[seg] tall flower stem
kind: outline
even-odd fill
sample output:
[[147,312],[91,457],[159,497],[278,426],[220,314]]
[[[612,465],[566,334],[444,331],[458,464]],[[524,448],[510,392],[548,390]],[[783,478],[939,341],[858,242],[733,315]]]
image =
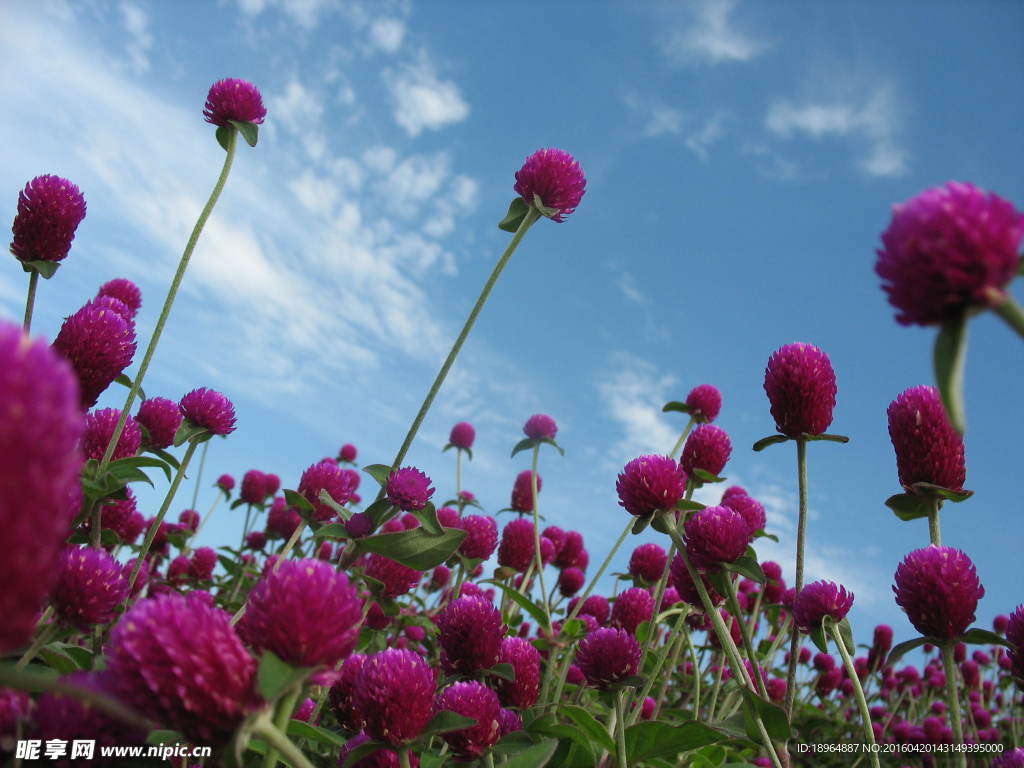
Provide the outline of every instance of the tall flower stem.
[[[301,687],[296,684],[293,689],[282,697],[278,705],[275,721],[275,726],[280,732],[285,733],[299,695],[301,691]],[[274,746],[270,746],[266,753],[263,764],[264,768],[275,768],[278,762],[279,752]]]
[[[797,455],[799,498],[799,508],[796,559],[795,594],[799,595],[804,583],[804,556],[808,502],[806,455],[806,441],[802,436],[795,440],[797,447]],[[790,655],[787,674],[786,713],[791,722],[796,691],[795,685],[800,633],[794,622],[791,630]]]
[[826,619],[833,639],[842,657],[848,676],[852,683],[863,723],[865,737],[872,750],[869,755],[874,768],[880,768],[879,755],[874,749],[876,742],[865,695],[856,669],[837,626],[833,621]]
[[145,539],[136,559],[129,581],[128,595],[125,599],[125,604],[129,600],[140,571],[143,565],[162,522],[174,498],[197,447],[198,443],[194,440],[189,442],[188,446],[157,515],[148,529]]
[[617,719],[615,730],[616,746],[617,768],[628,768],[626,756],[625,733],[625,711],[624,702],[626,697],[626,693],[625,689],[621,689],[617,694],[615,698],[615,703]]
[[209,441],[204,443],[194,489],[190,508],[195,510],[197,504],[201,481],[204,469],[209,446]]
[[196,223],[188,240],[138,371],[134,378],[127,398],[116,427],[100,463],[100,471],[106,469],[110,461],[154,354],[191,257],[200,235],[223,189],[231,168],[237,143],[238,130],[232,127],[228,135],[224,164],[213,190]]
[[462,487],[461,478],[461,474],[462,448],[456,448],[456,488],[455,486],[456,493],[455,495],[457,499],[460,497]]
[[195,536],[198,537],[206,524],[212,516],[214,511],[218,505],[221,498],[221,493],[218,493],[208,511],[201,521],[197,529]]
[[994,306],[994,311],[1016,332],[1024,338],[1024,309],[1018,304],[1007,294],[1006,300]]
[[[40,628],[33,642],[30,646],[23,654],[14,667],[19,670],[24,668],[52,638],[57,628],[57,621],[54,620]],[[44,613],[43,620],[52,614],[52,606]]]
[[[954,746],[962,748],[964,744],[961,710],[957,690],[957,676],[958,672],[954,656],[955,642],[949,641],[942,644],[942,657],[946,681],[946,693],[950,724],[953,732]],[[958,751],[957,764],[962,768],[966,768],[967,764],[966,751]]]
[[29,274],[29,284],[27,293],[23,327],[26,334],[30,331],[35,298],[39,275],[38,271],[32,269]]
[[531,205],[520,225],[486,281],[476,302],[427,394],[391,466],[397,469],[404,458],[451,367],[458,355],[480,312],[484,306],[497,280],[525,234],[541,214]]
[[677,458],[680,451],[695,422],[694,416],[691,416],[669,455],[673,459]]
[[[669,550],[665,566],[656,587],[651,619],[648,624],[648,631],[640,668],[644,669],[647,656],[653,651],[657,635],[656,630],[671,563],[676,553],[676,548],[674,543]],[[646,676],[646,681],[637,698],[638,706],[630,713],[630,724],[634,724],[639,717],[642,703],[651,690],[666,658],[670,645],[678,635],[680,624],[677,623],[656,658],[654,667],[650,674]]]
[[316,768],[295,745],[271,720],[269,714],[264,713],[254,724],[253,734],[260,736],[266,740],[269,748],[275,749],[295,768]]
[[743,619],[737,596],[735,584],[730,574],[726,574],[725,583],[727,587],[727,595],[731,612],[741,631],[741,637],[745,652],[750,663],[759,694],[764,698],[768,698],[767,692],[758,661],[753,645],[751,633],[746,623]]
[[[286,543],[273,567],[274,573],[287,558],[296,545],[307,524],[305,518],[299,523]],[[242,617],[247,609],[248,596],[245,601],[231,619],[230,623],[233,627]],[[238,588],[242,580],[240,579],[231,595],[231,601],[237,596]]]
[[928,512],[929,535],[931,544],[938,546],[942,544],[941,538],[940,517],[941,499],[936,497],[931,500]]
[[533,526],[535,553],[535,567],[538,576],[540,588],[540,597],[544,611],[547,627],[551,627],[550,607],[547,596],[547,592],[543,574],[544,568],[541,551],[538,504],[539,500],[538,481],[538,468],[540,443],[533,446],[532,457],[532,467],[531,482]]
[[398,752],[400,768],[411,768],[410,755],[410,747],[402,747]]

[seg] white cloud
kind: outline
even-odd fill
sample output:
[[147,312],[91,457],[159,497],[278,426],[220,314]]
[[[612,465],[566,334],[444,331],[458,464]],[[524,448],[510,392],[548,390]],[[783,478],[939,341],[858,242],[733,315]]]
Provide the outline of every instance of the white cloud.
[[731,16],[736,4],[735,0],[691,0],[688,6],[692,8],[691,23],[684,28],[671,31],[661,44],[663,54],[676,64],[708,64],[713,65],[730,62],[745,62],[755,58],[767,49],[767,43],[746,35],[734,27]]
[[686,146],[702,160],[706,161],[710,159],[710,146],[724,136],[724,128],[725,116],[721,113],[715,113],[704,120],[699,129],[688,135],[685,140]]
[[394,53],[399,50],[404,39],[406,30],[404,22],[398,19],[387,17],[382,17],[371,23],[369,30],[370,42],[379,50],[389,53]]
[[393,118],[411,136],[416,137],[424,130],[437,130],[466,119],[469,114],[469,107],[463,98],[458,87],[453,81],[439,79],[433,65],[425,54],[421,54],[416,62],[407,64],[397,69],[387,69],[383,74],[384,81],[389,90],[393,106]]
[[293,22],[306,29],[312,29],[317,26],[321,14],[336,6],[335,0],[237,0],[241,9],[247,16],[258,16],[271,6],[278,6]]
[[317,176],[313,171],[307,169],[300,176],[289,183],[289,187],[295,195],[298,200],[309,212],[326,217],[330,215],[337,204],[339,197],[339,191],[336,185],[329,179]]
[[672,398],[670,394],[677,383],[673,376],[659,375],[653,363],[622,351],[611,358],[613,370],[597,381],[597,388],[607,414],[622,430],[622,439],[616,443],[619,455],[610,458],[616,466],[621,467],[623,462],[642,454],[667,453],[673,446],[681,429],[672,426],[661,411],[662,405]]
[[618,282],[618,286],[626,298],[642,306],[649,305],[649,298],[639,290],[631,273],[623,271]]
[[126,51],[132,71],[136,74],[140,74],[149,70],[150,64],[147,54],[153,43],[153,38],[148,29],[148,16],[142,8],[133,2],[126,0],[121,5],[122,22],[130,38]]
[[641,119],[644,124],[642,131],[643,137],[652,138],[664,135],[678,135],[682,130],[684,119],[683,112],[667,105],[655,98],[642,95],[635,91],[629,91],[624,94],[622,99],[627,108]]
[[323,102],[321,98],[297,79],[292,78],[282,94],[273,94],[267,98],[268,113],[272,115],[274,122],[282,124],[293,133],[302,136],[307,136],[310,131],[319,127],[323,116]]

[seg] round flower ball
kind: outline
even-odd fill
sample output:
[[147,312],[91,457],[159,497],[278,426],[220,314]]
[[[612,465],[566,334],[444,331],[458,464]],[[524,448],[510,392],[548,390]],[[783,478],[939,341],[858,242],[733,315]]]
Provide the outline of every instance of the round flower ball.
[[184,417],[194,424],[205,429],[214,435],[225,436],[234,431],[236,423],[235,408],[229,399],[219,392],[208,388],[197,388],[183,396],[180,402],[181,411]]
[[[524,470],[517,475],[514,482],[510,505],[513,510],[522,514],[530,513],[534,510],[532,483],[533,474],[532,470]],[[536,480],[538,497],[542,489],[542,479],[538,472]]]
[[178,404],[168,398],[160,397],[153,397],[143,401],[136,415],[136,419],[141,427],[146,431],[145,442],[148,447],[158,449],[165,449],[171,446],[183,419],[183,415]]
[[419,736],[433,715],[436,684],[436,672],[419,654],[407,649],[389,648],[367,657],[358,672],[353,688],[352,705],[364,724],[365,731],[374,739],[396,746],[410,742]]
[[506,630],[501,613],[486,599],[469,596],[452,599],[438,616],[436,622],[439,629],[439,641],[443,665],[447,672],[471,675],[482,669],[488,669],[498,662],[502,640]]
[[897,604],[901,606],[911,622],[921,635],[942,640],[951,640],[962,635],[974,620],[978,602],[985,594],[972,561],[964,552],[950,547],[931,545],[909,553],[896,569],[894,590]]
[[470,450],[474,443],[476,434],[473,425],[468,422],[459,422],[453,426],[450,433],[449,442],[453,447],[462,450]]
[[705,568],[718,568],[721,564],[734,562],[744,554],[751,540],[751,535],[746,521],[740,513],[725,506],[712,506],[698,511],[685,521],[684,528],[684,538],[690,560],[693,565]]
[[931,386],[917,386],[905,390],[889,406],[887,410],[890,437],[895,451],[900,484],[909,490],[915,483],[924,482],[957,491],[962,491],[966,476],[965,460],[963,439],[951,424],[937,389]]
[[617,479],[616,488],[619,498],[619,504],[632,515],[641,517],[672,509],[685,494],[687,478],[681,466],[671,457],[660,455],[645,455],[634,459],[627,463]]
[[731,454],[731,441],[727,433],[723,429],[711,424],[703,424],[696,427],[688,437],[681,456],[680,464],[684,472],[690,477],[697,469],[703,470],[717,477],[722,472]]
[[128,580],[121,565],[104,550],[86,546],[69,546],[64,549],[57,566],[57,581],[52,598],[56,615],[64,622],[81,631],[87,631],[98,625],[107,624],[114,618],[118,607],[128,595]]
[[621,627],[633,635],[641,623],[652,620],[654,606],[654,598],[648,590],[640,587],[634,587],[626,590],[617,596],[611,611],[610,623],[614,627]]
[[338,504],[344,504],[349,501],[354,490],[353,477],[333,460],[327,459],[310,466],[303,473],[297,490],[314,508],[312,515],[316,521],[325,522],[335,517],[337,513],[333,508],[320,499],[320,493],[325,491]]
[[636,674],[638,670],[642,653],[642,649],[632,633],[620,628],[602,628],[591,632],[580,641],[576,657],[576,664],[589,684],[602,689]]
[[481,515],[468,515],[464,517],[455,519],[451,527],[460,528],[468,534],[459,547],[459,552],[468,559],[488,559],[497,547],[498,538],[496,521],[493,517]]
[[434,493],[430,478],[424,473],[413,467],[405,467],[391,473],[386,484],[386,494],[389,502],[403,511],[416,511],[424,508]]
[[203,112],[205,121],[220,127],[228,126],[231,121],[261,124],[264,120],[266,113],[260,92],[252,83],[236,78],[229,78],[216,81],[209,90]]
[[[95,410],[87,415],[85,421],[85,432],[82,438],[82,448],[86,458],[100,460],[112,438],[121,414],[120,410],[113,408]],[[134,417],[129,417],[126,421],[111,458],[116,460],[137,455],[142,445],[142,434],[138,423]]]
[[86,202],[79,188],[67,179],[53,175],[41,175],[30,180],[19,194],[16,215],[12,227],[13,239],[10,245],[10,252],[22,262],[42,261],[59,262],[67,257],[78,226],[86,215]]
[[804,586],[796,596],[793,611],[797,626],[807,633],[821,625],[826,616],[837,622],[841,621],[847,614],[854,602],[854,594],[841,586],[829,581],[816,581]]
[[457,755],[464,757],[478,757],[497,742],[501,735],[499,719],[500,703],[497,695],[494,691],[477,681],[456,682],[447,688],[438,696],[437,705],[438,710],[447,710],[475,720],[475,725],[462,729],[441,734],[443,738]]
[[523,430],[527,437],[532,440],[544,440],[549,439],[553,440],[557,434],[558,428],[555,419],[549,415],[545,414],[535,414],[528,419],[523,428]]
[[631,576],[641,579],[646,582],[656,582],[661,576],[667,562],[667,554],[663,547],[654,542],[648,542],[637,547],[633,552],[630,558],[628,569]]
[[508,522],[503,530],[501,541],[498,551],[498,561],[499,565],[512,568],[519,573],[524,573],[528,568],[535,557],[534,527],[532,522],[524,517]]
[[122,302],[128,310],[130,319],[134,319],[142,306],[142,297],[140,288],[132,281],[124,278],[117,278],[104,283],[98,290],[96,298],[107,296],[114,298]]
[[107,307],[93,302],[89,302],[63,321],[52,347],[70,363],[78,379],[81,408],[88,409],[95,405],[100,396],[131,363],[137,348],[134,323]]
[[703,384],[692,389],[687,396],[685,403],[689,407],[691,416],[699,423],[710,423],[716,419],[720,411],[722,403],[722,397],[720,391],[711,384]]
[[828,355],[816,346],[804,343],[792,343],[784,346],[774,352],[769,359],[764,380],[764,388],[771,404],[771,413],[776,422],[777,431],[794,439],[803,434],[816,435],[824,433],[831,424],[837,391],[835,375]]
[[553,221],[560,222],[575,211],[585,193],[586,181],[584,174],[578,162],[569,153],[553,148],[539,150],[527,158],[523,166],[515,175],[516,182],[514,186],[515,192],[523,198],[527,204],[532,206],[536,195],[544,206],[556,210],[550,217]]
[[511,664],[515,672],[513,681],[495,678],[497,691],[502,702],[508,706],[525,709],[534,705],[539,694],[541,669],[541,660],[539,652],[534,645],[525,638],[517,637],[504,637],[501,642],[499,662]]

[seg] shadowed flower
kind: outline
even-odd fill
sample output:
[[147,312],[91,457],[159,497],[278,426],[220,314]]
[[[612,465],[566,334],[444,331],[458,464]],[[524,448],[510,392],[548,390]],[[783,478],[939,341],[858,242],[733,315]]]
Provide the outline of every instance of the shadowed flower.
[[[578,613],[581,615],[585,614],[593,616],[597,621],[599,625],[603,625],[608,622],[610,614],[610,605],[608,599],[602,595],[590,595],[583,603]],[[578,601],[577,597],[569,602],[568,611],[571,612]]]
[[950,547],[931,545],[909,553],[896,569],[894,590],[897,604],[901,606],[911,622],[921,635],[942,640],[950,640],[961,635],[974,620],[978,601],[984,596],[985,591],[978,578],[974,564],[964,552]]
[[365,659],[353,685],[352,704],[364,725],[365,730],[372,738],[394,745],[401,745],[417,738],[433,715],[436,684],[436,673],[422,657],[410,650],[388,648]]
[[197,580],[204,581],[211,579],[214,570],[218,561],[216,551],[209,547],[200,547],[193,552],[190,563],[190,575]]
[[136,419],[147,432],[145,440],[147,446],[158,449],[165,449],[172,445],[177,431],[183,419],[183,415],[177,403],[167,398],[159,397],[144,399],[136,415]]
[[[676,554],[670,567],[671,584],[675,587],[680,598],[690,605],[703,611],[703,605],[698,591],[681,556]],[[718,594],[700,570],[696,568],[713,604],[719,604],[724,601],[724,597]]]
[[229,492],[233,490],[236,484],[234,477],[229,474],[223,474],[216,480],[216,485],[224,491]]
[[208,388],[198,388],[184,395],[179,403],[184,417],[196,425],[204,428],[214,435],[225,436],[234,431],[236,423],[235,409],[230,400],[219,392]]
[[296,529],[302,522],[302,518],[293,508],[289,507],[283,497],[275,497],[267,516],[266,531],[268,538],[289,539]]
[[468,422],[459,422],[453,426],[450,433],[449,442],[454,447],[465,450],[471,449],[475,440],[475,430],[472,424]]
[[[109,408],[92,411],[85,418],[85,432],[82,439],[82,448],[86,459],[101,459],[112,437],[121,413],[120,409]],[[142,437],[141,429],[134,417],[129,417],[126,422],[112,455],[112,461],[137,455],[141,447]]]
[[642,652],[641,647],[631,632],[616,628],[601,628],[590,633],[580,641],[576,657],[576,663],[588,683],[602,689],[631,676],[637,673]]
[[59,262],[67,257],[78,226],[86,215],[86,202],[79,188],[68,180],[54,175],[42,175],[30,180],[19,194],[16,214],[12,228],[13,239],[10,245],[11,253],[19,260],[25,262],[38,261]]
[[497,664],[505,628],[501,613],[486,599],[468,596],[452,600],[439,615],[436,620],[439,631],[439,641],[443,666],[447,672],[471,675],[482,669],[487,669]]
[[228,125],[229,121],[248,122],[261,124],[266,116],[266,111],[259,91],[253,84],[240,79],[230,78],[217,81],[210,87],[203,112],[205,121],[220,127]]
[[508,522],[503,530],[501,541],[498,551],[498,561],[499,565],[512,568],[521,573],[526,571],[535,557],[534,527],[532,522],[524,517]]
[[115,616],[117,608],[128,595],[128,581],[121,565],[103,549],[80,546],[68,546],[61,554],[57,569],[57,581],[52,598],[56,614],[61,620],[81,631],[88,631],[94,626],[109,623]]
[[633,552],[630,558],[628,570],[633,577],[642,579],[647,582],[655,582],[660,578],[667,563],[667,554],[661,546],[654,542],[648,542],[637,547]]
[[616,597],[611,611],[610,624],[614,627],[620,627],[633,634],[641,623],[652,619],[654,605],[654,598],[648,590],[640,587],[634,587],[624,591]]
[[530,205],[534,205],[534,195],[538,196],[543,205],[556,211],[550,218],[558,223],[564,221],[564,217],[573,213],[581,200],[585,192],[586,180],[580,165],[569,153],[556,149],[541,149],[528,157],[521,169],[515,173],[516,182],[514,186],[515,191]]
[[467,757],[476,757],[482,755],[486,750],[497,742],[501,734],[499,719],[500,703],[495,692],[478,681],[456,682],[444,690],[438,697],[437,706],[438,710],[448,710],[473,719],[477,722],[468,728],[444,733],[442,737],[457,755]]
[[723,563],[733,563],[744,554],[751,540],[751,536],[745,519],[740,513],[725,506],[713,506],[700,510],[685,521],[684,528],[684,536],[690,561],[693,565],[705,568],[717,568]]
[[796,624],[802,630],[808,632],[820,626],[825,617],[829,616],[836,622],[842,621],[854,603],[854,594],[841,586],[829,581],[816,581],[804,586],[796,596],[793,612]]
[[79,382],[80,400],[83,409],[91,408],[97,401],[100,395],[131,363],[136,350],[135,324],[114,310],[90,301],[64,321],[53,344],[53,348],[71,363]]
[[686,489],[686,474],[678,463],[670,457],[661,455],[645,455],[634,459],[627,463],[617,479],[616,488],[619,498],[619,504],[632,515],[642,517],[661,511],[672,510],[684,494]]
[[836,400],[837,389],[835,376],[828,355],[817,347],[804,343],[792,343],[784,346],[774,352],[769,359],[765,374],[764,387],[771,405],[771,412],[779,432],[790,437],[798,437],[802,434],[816,435],[824,433],[831,423]]
[[731,454],[731,441],[727,433],[719,427],[709,424],[703,424],[696,427],[688,437],[681,456],[680,464],[684,472],[688,475],[692,475],[697,468],[718,476],[722,472]]
[[706,384],[698,386],[691,390],[686,399],[686,404],[690,409],[690,413],[696,422],[707,423],[713,422],[719,413],[722,405],[722,397],[720,391],[712,385]]
[[386,485],[386,494],[389,502],[403,511],[416,511],[424,508],[434,493],[430,478],[424,473],[413,467],[404,467],[393,472],[388,478]]
[[514,681],[495,678],[497,691],[501,700],[505,705],[525,709],[534,705],[539,694],[540,682],[540,654],[533,644],[524,638],[516,637],[504,637],[501,642],[499,662],[511,664],[514,670]]
[[764,529],[766,524],[766,516],[764,506],[754,498],[744,494],[735,494],[722,500],[721,504],[740,513],[746,522],[751,536]]
[[114,298],[122,302],[127,308],[129,312],[129,319],[134,319],[142,305],[142,298],[141,291],[135,283],[125,278],[117,278],[107,282],[98,289],[97,298],[106,296]]
[[566,597],[570,597],[574,595],[584,586],[585,580],[585,574],[579,568],[571,567],[561,571],[559,576],[558,583],[559,590],[562,595]]
[[383,555],[373,553],[368,556],[365,571],[365,575],[383,583],[385,597],[394,598],[405,594],[414,588],[418,583],[422,574],[419,572]]
[[342,445],[339,451],[338,459],[343,462],[350,463],[354,462],[357,456],[357,448],[355,445],[346,443],[347,444]]
[[[512,491],[510,507],[515,511],[524,514],[533,512],[532,476],[533,476],[532,470],[524,470],[517,475]],[[538,498],[543,485],[541,476],[537,473],[537,490]]]
[[937,390],[930,386],[917,386],[905,390],[889,406],[887,411],[890,437],[895,450],[900,483],[909,491],[915,483],[926,482],[956,491],[962,490],[966,475],[963,439],[952,426]]

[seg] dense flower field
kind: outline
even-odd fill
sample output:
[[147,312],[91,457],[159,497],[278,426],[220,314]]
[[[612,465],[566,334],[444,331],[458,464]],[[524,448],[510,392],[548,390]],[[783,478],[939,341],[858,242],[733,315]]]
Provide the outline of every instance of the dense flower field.
[[[809,343],[789,343],[768,355],[763,385],[776,429],[752,450],[796,450],[800,508],[794,574],[756,554],[770,524],[763,505],[740,486],[725,487],[713,506],[694,501],[695,490],[720,483],[735,446],[715,422],[723,402],[718,389],[705,383],[663,408],[686,421],[674,446],[628,461],[614,483],[624,527],[612,551],[590,554],[583,533],[559,528],[557,513],[542,515],[541,462],[563,452],[553,416],[530,415],[510,453],[530,456],[532,466],[514,478],[508,507],[490,515],[461,482],[477,433],[467,421],[451,428],[454,486],[405,464],[406,454],[498,277],[527,232],[542,218],[564,223],[582,201],[587,183],[580,165],[564,150],[539,149],[515,175],[515,197],[499,227],[513,234],[392,461],[360,465],[352,443],[287,481],[258,469],[216,479],[217,500],[208,511],[172,511],[180,484],[205,458],[205,443],[235,432],[235,407],[223,393],[200,386],[176,399],[145,395],[142,385],[200,234],[227,180],[241,141],[254,148],[266,113],[258,89],[243,80],[214,83],[203,112],[225,152],[224,167],[188,243],[138,367],[135,320],[143,298],[131,279],[114,279],[67,317],[52,344],[30,333],[37,290],[55,276],[87,211],[83,194],[69,179],[39,175],[19,195],[10,250],[29,277],[24,323],[0,322],[0,522],[7,553],[0,565],[0,759],[73,765],[128,763],[98,751],[109,746],[192,744],[213,749],[199,764],[369,768],[641,766],[1024,765],[1024,605],[1005,605],[993,628],[972,626],[984,590],[968,552],[942,545],[940,508],[967,499],[961,388],[965,327],[977,312],[995,311],[1024,337],[1024,315],[1006,291],[1020,271],[1024,218],[1010,202],[965,183],[949,183],[895,207],[875,267],[900,323],[936,326],[936,382],[900,392],[887,410],[900,492],[886,502],[901,520],[927,520],[928,537],[895,568],[892,591],[919,635],[896,639],[890,626],[853,628],[846,617],[856,596],[841,584],[804,581],[809,449],[842,450],[849,437],[828,433],[839,388],[827,352]],[[213,549],[192,543],[212,514],[223,505],[245,513],[237,544]],[[664,538],[632,548],[627,574],[608,574],[614,554],[649,526]],[[132,486],[167,483],[159,509],[141,510]],[[93,407],[115,383],[128,388],[123,409]],[[78,753],[67,745],[95,740],[96,753]],[[189,767],[198,761],[177,756],[153,761]]]

